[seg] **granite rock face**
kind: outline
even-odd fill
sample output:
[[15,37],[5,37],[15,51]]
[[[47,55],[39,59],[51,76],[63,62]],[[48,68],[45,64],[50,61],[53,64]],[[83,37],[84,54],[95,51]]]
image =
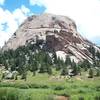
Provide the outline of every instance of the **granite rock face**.
[[50,51],[55,50],[57,54],[60,58],[65,59],[66,55],[69,55],[71,59],[73,59],[77,62],[78,62],[82,60],[87,59],[91,62],[92,62],[92,56],[90,52],[86,49],[92,45],[96,50],[100,51],[100,49],[95,45],[86,39],[83,38],[77,31],[77,27],[74,21],[71,19],[65,16],[62,16],[50,14],[43,14],[41,15],[34,15],[29,17],[20,25],[18,29],[4,46],[2,49],[5,50],[11,49],[15,49],[19,47],[20,46],[27,45],[29,43],[36,44],[38,41],[41,45],[45,45],[45,48]]

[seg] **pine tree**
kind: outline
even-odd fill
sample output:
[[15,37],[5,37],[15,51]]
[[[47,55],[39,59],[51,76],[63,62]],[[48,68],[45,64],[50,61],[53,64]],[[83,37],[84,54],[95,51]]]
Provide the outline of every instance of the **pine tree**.
[[81,69],[80,65],[77,65],[77,71],[79,74],[80,76],[81,74]]
[[91,69],[93,68],[89,69],[89,74],[88,78],[93,78],[93,69]]
[[56,69],[57,71],[61,69],[62,65],[62,62],[60,58],[58,56],[57,60]]
[[41,67],[40,65],[39,73],[43,73],[47,72],[46,68],[46,64],[43,62],[41,62]]
[[66,56],[65,64],[66,66],[71,65],[71,60],[69,56]]
[[22,75],[21,79],[24,79],[26,82],[27,78],[27,72],[23,72]]
[[52,69],[50,65],[48,65],[47,68],[47,73],[50,75],[52,75]]
[[31,67],[31,71],[33,72],[33,76],[37,75],[36,74],[37,69],[38,71],[38,64],[36,60],[34,60],[33,62],[32,60]]
[[92,46],[91,45],[88,49],[92,55],[93,59],[94,61],[95,59],[95,48]]
[[100,60],[100,52],[98,50],[96,53],[97,58]]
[[48,53],[45,53],[44,56],[44,62],[47,64],[52,65],[52,60]]
[[53,57],[52,55],[53,62],[56,66],[57,63],[57,56],[55,52],[53,52]]
[[0,64],[4,63],[3,62],[2,54],[0,52]]
[[16,80],[18,80],[18,76],[16,74],[15,79]]
[[9,67],[8,60],[5,60],[3,63],[3,65],[6,67],[4,68],[8,70]]
[[96,75],[95,76],[99,77],[100,75],[100,70],[98,68],[96,71]]
[[73,70],[73,74],[76,75],[78,74],[78,69],[76,63],[75,64],[74,59],[71,64],[71,66]]
[[26,82],[27,78],[28,65],[24,65],[23,68],[23,72],[20,74],[22,75],[21,79],[24,79]]
[[62,67],[61,75],[65,75],[64,76],[68,74],[67,68],[65,66],[63,69]]
[[90,69],[91,65],[90,63],[86,58],[84,61],[80,63],[80,67],[85,69],[85,71],[87,71],[89,67]]

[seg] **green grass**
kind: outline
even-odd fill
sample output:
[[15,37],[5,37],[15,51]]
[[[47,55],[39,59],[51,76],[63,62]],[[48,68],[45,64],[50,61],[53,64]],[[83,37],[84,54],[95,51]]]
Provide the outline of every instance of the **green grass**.
[[[100,77],[94,77],[93,79],[89,79],[84,75],[87,73],[82,73],[82,76],[77,76],[70,79],[55,79],[51,78],[54,76],[50,76],[47,74],[37,74],[36,76],[32,76],[32,73],[28,72],[27,80],[26,81],[22,80],[20,80],[20,75],[18,80],[2,80],[2,82],[0,82],[0,100],[54,100],[53,98],[57,95],[70,96],[71,100],[82,100],[83,97],[84,99],[85,100],[100,100]],[[78,80],[77,77],[79,77],[83,80]],[[57,76],[59,74],[55,74],[57,78]]]

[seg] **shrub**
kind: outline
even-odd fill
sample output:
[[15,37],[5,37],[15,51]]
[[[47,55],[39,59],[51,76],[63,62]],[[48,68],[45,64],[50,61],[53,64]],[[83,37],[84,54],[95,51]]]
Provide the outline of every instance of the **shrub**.
[[54,90],[64,90],[66,88],[62,86],[56,86],[55,85]]
[[69,94],[65,93],[62,93],[61,96],[70,97]]
[[[7,94],[7,90],[2,88],[0,90],[0,100],[4,100],[6,99],[6,98],[5,94]],[[5,98],[5,99],[4,99],[4,98]]]
[[21,89],[28,89],[30,87],[26,84],[20,84],[18,85],[15,86]]
[[8,83],[0,83],[0,87],[14,87],[14,84]]
[[16,91],[15,89],[10,91],[8,90],[7,96],[7,100],[18,100],[18,94],[17,89]]
[[79,100],[84,100],[84,97],[79,97]]
[[18,100],[18,90],[17,89],[5,88],[0,88],[0,100]]
[[49,86],[45,84],[28,84],[29,88],[41,88],[45,89],[49,88]]
[[86,92],[82,89],[81,89],[77,92],[80,93],[84,93]]
[[100,86],[96,86],[96,91],[100,91]]
[[100,96],[95,96],[94,100],[100,100]]
[[33,99],[29,96],[24,100],[31,100]]

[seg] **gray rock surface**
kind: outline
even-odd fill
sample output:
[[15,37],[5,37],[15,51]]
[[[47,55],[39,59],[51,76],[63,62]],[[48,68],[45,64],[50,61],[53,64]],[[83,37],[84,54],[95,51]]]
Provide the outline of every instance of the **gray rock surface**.
[[77,27],[74,21],[71,19],[65,16],[62,16],[50,14],[44,14],[40,15],[34,15],[29,17],[22,23],[18,29],[4,46],[3,49],[3,50],[14,49],[19,48],[17,47],[24,45],[28,45],[26,44],[30,42],[34,44],[35,44],[38,39],[38,41],[42,40],[46,42],[46,45],[48,49],[53,49],[57,52],[61,52],[63,53],[58,53],[58,56],[63,57],[61,58],[65,59],[65,55],[68,55],[77,62],[84,59],[88,59],[91,63],[92,62],[91,55],[87,48],[91,45],[95,47],[96,49],[100,51],[100,49],[92,43],[86,39],[83,38],[77,31]]

